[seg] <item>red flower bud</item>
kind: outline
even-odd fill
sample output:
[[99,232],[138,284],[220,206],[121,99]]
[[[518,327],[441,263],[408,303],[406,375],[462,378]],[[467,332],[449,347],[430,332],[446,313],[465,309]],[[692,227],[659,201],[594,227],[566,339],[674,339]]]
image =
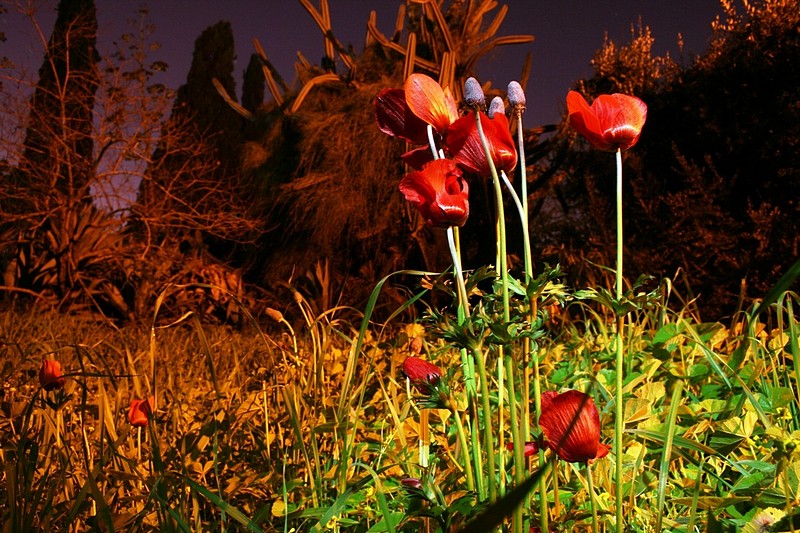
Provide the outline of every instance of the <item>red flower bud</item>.
[[403,372],[415,387],[425,394],[430,394],[435,386],[439,383],[442,373],[440,369],[435,365],[418,357],[407,357],[403,364]]
[[152,412],[151,406],[149,400],[133,399],[130,404],[128,412],[128,419],[130,424],[135,427],[146,427],[149,423],[149,417],[151,416]]
[[40,386],[46,391],[50,391],[63,388],[66,380],[63,376],[62,367],[59,361],[46,359],[42,363],[39,374],[39,378]]
[[591,397],[585,393],[575,390],[570,390],[560,394],[550,392],[542,394],[542,411],[539,422],[545,441],[546,446],[550,448],[562,459],[568,462],[587,462],[599,458],[605,457],[609,451],[609,447],[600,442],[600,424],[598,411]]

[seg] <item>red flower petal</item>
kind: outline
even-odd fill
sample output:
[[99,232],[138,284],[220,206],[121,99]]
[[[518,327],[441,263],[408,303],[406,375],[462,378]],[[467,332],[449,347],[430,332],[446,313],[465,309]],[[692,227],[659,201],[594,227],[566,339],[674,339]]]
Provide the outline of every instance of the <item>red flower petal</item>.
[[552,401],[554,397],[558,396],[558,393],[555,391],[546,391],[541,394],[541,411],[543,412],[548,409],[552,405]]
[[375,107],[376,120],[381,131],[389,135],[399,137],[416,144],[428,144],[427,124],[412,113],[406,102],[404,89],[384,89],[378,94],[373,103]]
[[411,357],[405,359],[403,366],[403,372],[413,385],[419,389],[421,393],[429,394],[432,388],[438,384],[441,378],[442,373],[440,369],[435,365],[418,357]]
[[[534,441],[526,441],[524,448],[524,456],[528,457],[538,452],[539,448],[538,444]],[[509,451],[513,451],[514,447],[513,442],[509,442],[506,446]]]
[[568,462],[587,462],[603,456],[608,453],[608,449],[600,443],[600,429],[599,414],[591,397],[581,391],[571,390],[552,397],[547,404],[547,409],[543,408],[539,423],[548,446],[562,459]]
[[415,205],[426,222],[430,225],[436,227],[464,226],[469,214],[468,189],[467,182],[462,178],[461,173],[452,160],[446,159],[439,159],[425,164],[422,170],[408,174],[401,181],[399,186],[400,190],[405,196],[406,200]]
[[439,83],[428,76],[423,74],[416,73],[409,76],[404,85],[406,101],[411,112],[424,122],[431,125],[438,133],[443,134],[447,129],[459,116],[457,106],[449,90],[443,90]]
[[[466,171],[484,177],[490,176],[491,172],[478,131],[474,114],[470,114],[459,119],[451,125],[447,132],[446,143],[448,150],[453,156],[454,161]],[[498,173],[502,170],[508,174],[515,168],[517,161],[516,147],[509,131],[507,118],[501,114],[496,114],[493,119],[489,119],[487,115],[480,113],[481,122],[492,159]]]
[[409,151],[401,155],[401,158],[405,164],[416,170],[421,170],[428,163],[432,162],[434,160],[430,147],[424,146]]
[[637,143],[646,120],[647,110],[646,104],[638,98],[618,93],[598,96],[590,107],[581,94],[575,91],[570,91],[567,96],[567,104],[571,125],[597,149],[606,151],[627,150]]
[[147,426],[149,422],[149,418],[152,413],[151,406],[149,400],[135,399],[131,401],[128,413],[128,419],[130,424],[135,427],[143,427]]
[[39,377],[40,386],[46,391],[51,391],[57,389],[61,389],[64,387],[66,380],[63,376],[62,366],[59,361],[54,360],[44,359],[40,368]]

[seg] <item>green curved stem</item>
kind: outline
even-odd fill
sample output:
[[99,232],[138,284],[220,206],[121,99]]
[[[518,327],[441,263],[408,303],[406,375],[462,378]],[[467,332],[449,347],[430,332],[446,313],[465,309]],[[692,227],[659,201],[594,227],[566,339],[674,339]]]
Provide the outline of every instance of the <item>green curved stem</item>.
[[448,243],[454,266],[459,304],[458,307],[459,312],[458,321],[460,325],[464,323],[466,319],[470,314],[469,305],[461,262],[460,253],[456,244],[453,225],[447,228],[447,235]]
[[[506,178],[507,185],[518,206],[522,222],[523,236],[523,245],[526,286],[530,284],[533,274],[532,255],[529,231],[529,217],[526,156],[524,146],[524,134],[522,116],[522,109],[516,108],[517,128],[517,138],[521,195],[521,203],[517,198],[513,188]],[[530,385],[533,380],[534,408],[534,415],[537,422],[541,413],[541,382],[538,361],[538,354],[531,358],[531,341],[527,336],[523,341],[523,357],[524,379],[523,401],[524,411],[522,424],[523,442],[530,437],[530,422],[531,418],[530,401]],[[547,484],[546,478],[542,476],[539,481],[540,503],[540,511],[542,531],[549,531],[548,523]],[[534,299],[529,302],[530,307],[529,322],[535,322],[538,313],[537,301]],[[545,465],[544,454],[539,455],[539,464],[542,469]],[[533,376],[531,381],[531,367]]]
[[460,414],[453,408],[452,415],[456,423],[456,427],[459,443],[462,450],[467,486],[470,491],[475,491],[475,479],[471,461],[469,448]]
[[592,516],[592,533],[598,533],[598,524],[597,505],[595,493],[593,485],[593,481],[591,467],[587,462],[586,469],[587,489],[589,493]]
[[490,501],[495,501],[497,498],[497,487],[495,467],[495,454],[494,437],[491,422],[491,411],[489,399],[488,384],[484,358],[482,352],[477,344],[473,344],[470,348],[477,366],[480,388],[481,404],[483,415],[484,444],[487,448],[488,478],[488,488]]
[[[623,445],[622,440],[624,427],[623,412],[623,374],[624,370],[623,363],[623,338],[624,316],[617,316],[617,335],[615,364],[616,368],[615,409],[615,437],[614,441],[615,457],[615,479],[616,513],[617,531],[624,531],[624,522],[622,505],[623,501]],[[616,237],[617,252],[616,257],[616,302],[621,303],[623,291],[623,263],[622,190],[622,157],[621,150],[617,149],[616,154],[616,224],[617,228]]]

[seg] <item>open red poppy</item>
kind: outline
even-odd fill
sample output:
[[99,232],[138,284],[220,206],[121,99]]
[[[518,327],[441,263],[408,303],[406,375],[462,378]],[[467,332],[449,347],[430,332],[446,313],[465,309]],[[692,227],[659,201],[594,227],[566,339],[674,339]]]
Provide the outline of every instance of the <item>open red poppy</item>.
[[563,460],[570,462],[586,462],[605,457],[609,451],[609,447],[600,442],[600,424],[598,411],[591,396],[576,390],[570,390],[560,394],[551,391],[542,394],[541,408],[542,412],[539,420],[546,446],[550,448]]
[[571,125],[597,149],[605,151],[627,150],[638,142],[647,114],[647,105],[639,98],[618,93],[598,96],[590,106],[582,95],[575,91],[570,91],[567,96],[567,104]]
[[399,187],[408,202],[416,206],[426,223],[435,227],[464,226],[469,214],[468,186],[456,164],[450,159],[438,159],[425,164],[421,170],[406,175],[401,181]]

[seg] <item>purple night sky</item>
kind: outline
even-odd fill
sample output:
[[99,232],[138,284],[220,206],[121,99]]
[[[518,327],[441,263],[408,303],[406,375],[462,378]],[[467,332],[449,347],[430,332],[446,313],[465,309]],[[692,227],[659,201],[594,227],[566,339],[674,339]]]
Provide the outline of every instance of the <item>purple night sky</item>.
[[[685,42],[684,61],[705,50],[711,32],[710,23],[721,11],[718,0],[568,0],[560,1],[508,0],[509,12],[497,35],[532,34],[537,38],[533,43],[502,48],[484,57],[478,66],[479,80],[503,88],[520,74],[526,53],[532,53],[532,74],[527,90],[528,108],[526,122],[530,125],[557,121],[567,91],[576,80],[591,74],[590,59],[603,42],[605,32],[619,45],[628,41],[632,26],[640,20],[652,30],[657,55],[668,51],[678,59],[677,37],[680,32]],[[151,57],[168,63],[169,69],[159,81],[175,89],[185,80],[191,60],[194,41],[205,28],[223,19],[230,20],[234,30],[237,52],[237,87],[241,86],[241,75],[253,50],[252,38],[260,39],[269,58],[288,82],[294,79],[295,52],[299,50],[312,62],[318,63],[323,52],[322,37],[314,22],[298,2],[291,0],[160,0],[149,3],[150,19],[156,28],[155,39],[163,47]],[[400,0],[329,0],[334,33],[341,42],[360,50],[363,46],[369,12],[377,9],[379,30],[391,35]],[[5,32],[8,41],[0,44],[0,56],[7,56],[34,75],[42,60],[42,46],[29,22],[15,13],[12,4],[7,13],[0,15],[0,30]],[[140,2],[115,0],[96,0],[100,28],[98,38],[101,54],[105,45],[131,29],[127,22],[135,18]],[[42,33],[48,38],[55,18],[56,0],[20,0],[23,4],[36,6]]]

